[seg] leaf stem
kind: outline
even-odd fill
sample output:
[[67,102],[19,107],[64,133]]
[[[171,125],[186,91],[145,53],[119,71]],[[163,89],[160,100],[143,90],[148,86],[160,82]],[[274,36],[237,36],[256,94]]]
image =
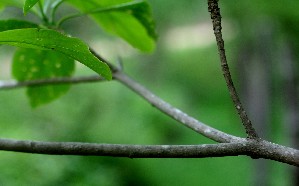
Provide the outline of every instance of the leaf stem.
[[46,15],[45,14],[42,3],[41,2],[40,0],[38,3],[40,11],[43,21],[43,22],[47,24],[48,23],[48,19]]
[[51,15],[50,19],[51,19],[50,21],[53,25],[55,21],[55,15],[58,8],[65,0],[58,0],[54,2],[51,6]]

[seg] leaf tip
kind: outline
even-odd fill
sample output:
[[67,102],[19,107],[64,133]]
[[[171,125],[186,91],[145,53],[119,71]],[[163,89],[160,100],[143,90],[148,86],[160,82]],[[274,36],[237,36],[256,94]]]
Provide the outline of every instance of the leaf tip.
[[105,66],[106,69],[102,71],[100,75],[104,77],[105,79],[109,81],[112,80],[113,77],[112,72],[109,66],[105,63],[104,63],[106,67]]

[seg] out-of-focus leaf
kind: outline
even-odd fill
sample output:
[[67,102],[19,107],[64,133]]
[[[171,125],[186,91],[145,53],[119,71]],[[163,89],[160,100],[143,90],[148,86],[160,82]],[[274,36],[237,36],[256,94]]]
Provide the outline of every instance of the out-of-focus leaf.
[[[60,4],[64,2],[66,0],[53,0],[55,1],[51,3],[51,8],[55,8],[56,7]],[[50,1],[52,0],[47,0]]]
[[152,11],[149,4],[145,1],[141,2],[143,3],[137,5],[137,4],[131,8],[132,12],[132,15],[139,20],[139,21],[146,29],[149,36],[155,39],[157,39],[157,34],[155,28],[155,24],[152,15]]
[[40,1],[41,0],[25,0],[25,3],[23,7],[23,13],[26,14],[27,14],[27,13],[34,5]]
[[38,28],[38,25],[34,23],[26,21],[21,20],[17,20],[12,19],[8,20],[0,20],[0,32],[8,30],[11,30],[25,28]]
[[157,37],[156,35],[154,22],[151,14],[151,10],[149,4],[145,1],[119,0],[91,0],[89,1],[73,0],[66,1],[80,10],[84,13],[92,12],[96,12],[95,10],[102,8],[108,8],[114,6],[120,8],[115,8],[111,11],[107,11],[100,13],[94,13],[90,15],[101,27],[107,31],[124,39],[133,46],[143,51],[148,52],[152,51],[155,47],[155,41]]
[[43,11],[46,13],[51,6],[51,5],[53,2],[53,0],[44,0],[43,3]]
[[[0,12],[3,8],[8,7],[16,7],[21,9],[25,8],[24,7],[25,0],[0,0]],[[40,13],[36,7],[34,7],[29,10],[29,11],[39,16],[41,16]]]
[[0,10],[5,7],[8,6],[13,6],[17,7],[22,8],[24,4],[24,0],[0,0]]
[[[12,72],[13,76],[19,81],[32,80],[37,80],[53,78],[62,77],[67,77],[72,75],[74,71],[74,60],[60,53],[52,51],[46,50],[20,48],[16,52],[13,59]],[[33,108],[42,104],[48,103],[56,99],[67,92],[71,85],[49,85],[45,86],[27,87],[27,94],[30,100],[30,103]]]
[[90,51],[87,45],[79,39],[67,36],[61,33],[54,30],[46,29],[30,28],[25,29],[18,29],[0,32],[0,44],[4,44],[21,47],[28,48],[42,49],[47,50],[51,50],[59,52],[66,55],[71,58],[76,60],[80,62],[96,72],[101,75],[108,80],[112,80],[112,74],[107,64],[101,61],[94,56]]

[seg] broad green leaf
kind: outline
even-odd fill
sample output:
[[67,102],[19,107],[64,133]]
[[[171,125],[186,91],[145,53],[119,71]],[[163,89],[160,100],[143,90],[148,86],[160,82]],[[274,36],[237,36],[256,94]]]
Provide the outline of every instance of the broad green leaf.
[[[92,0],[88,1],[74,0],[68,0],[67,2],[79,9],[82,12],[87,14],[90,12],[95,12],[89,15],[105,30],[124,39],[133,46],[143,51],[148,52],[152,51],[155,47],[156,34],[155,29],[154,23],[152,18],[151,11],[149,4],[145,1],[136,1],[128,0]],[[117,6],[119,8],[114,8],[113,11],[105,11],[101,13],[94,13],[99,9],[108,8],[113,6]],[[133,6],[126,6],[129,2]]]
[[[13,59],[12,72],[13,76],[19,81],[32,80],[37,80],[53,78],[62,77],[67,77],[72,75],[74,71],[74,60],[60,53],[48,50],[42,50],[21,48],[16,51]],[[47,85],[43,86],[29,87],[27,89],[27,94],[30,100],[30,103],[33,108],[42,104],[48,103],[56,99],[67,92],[71,85]]]
[[135,18],[139,20],[139,21],[146,29],[149,36],[155,39],[157,39],[157,34],[155,28],[155,24],[152,15],[150,5],[146,2],[144,0],[142,4],[140,4],[136,5],[131,8],[132,12],[132,14]]
[[80,40],[76,38],[70,37],[63,34],[54,30],[48,29],[28,28],[26,29],[19,29],[0,32],[0,44],[3,44],[15,46],[27,48],[31,48],[47,50],[51,50],[59,52],[71,58],[80,62],[96,72],[101,75],[108,80],[112,80],[112,74],[107,64],[101,61],[94,56],[90,51],[87,45]]
[[0,20],[0,32],[8,30],[11,30],[25,28],[38,28],[38,25],[34,23],[26,21],[20,20],[16,20],[10,19],[12,20]]
[[23,13],[26,14],[27,14],[27,13],[34,5],[40,1],[41,0],[25,0],[25,3],[23,9]]

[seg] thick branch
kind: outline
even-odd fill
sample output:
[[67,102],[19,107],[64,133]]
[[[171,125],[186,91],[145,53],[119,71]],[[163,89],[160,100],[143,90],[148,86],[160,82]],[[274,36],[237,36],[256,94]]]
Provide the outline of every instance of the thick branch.
[[37,154],[60,155],[69,155],[92,156],[106,156],[117,157],[140,158],[198,158],[217,157],[232,156],[245,155],[274,160],[296,166],[299,166],[299,151],[294,149],[274,144],[266,141],[246,140],[240,143],[226,143],[216,144],[194,145],[133,145],[111,144],[80,143],[76,142],[51,142],[29,141],[5,139],[0,139],[0,150]]
[[242,143],[231,143],[200,145],[134,145],[112,144],[78,143],[80,142],[51,142],[29,141],[18,140],[4,139],[0,139],[0,150],[19,152],[28,153],[43,154],[54,155],[70,155],[93,156],[108,156],[117,157],[140,158],[199,158],[212,157],[235,156],[243,154],[246,154],[246,149]]
[[280,145],[276,144],[263,140],[248,140],[252,142],[251,150],[250,148],[249,151],[252,152],[252,157],[256,157],[260,158],[269,159],[280,162],[285,163],[299,167],[299,150],[298,150]]
[[218,0],[208,0],[208,4],[209,12],[211,13],[211,17],[213,24],[214,33],[215,35],[218,48],[218,50],[220,57],[221,65],[224,77],[231,97],[242,122],[246,131],[247,135],[249,138],[258,139],[258,135],[253,127],[251,122],[245,111],[245,110],[242,105],[237,92],[233,83],[229,69],[225,52],[223,36],[222,38],[222,32],[220,8],[218,6]]

